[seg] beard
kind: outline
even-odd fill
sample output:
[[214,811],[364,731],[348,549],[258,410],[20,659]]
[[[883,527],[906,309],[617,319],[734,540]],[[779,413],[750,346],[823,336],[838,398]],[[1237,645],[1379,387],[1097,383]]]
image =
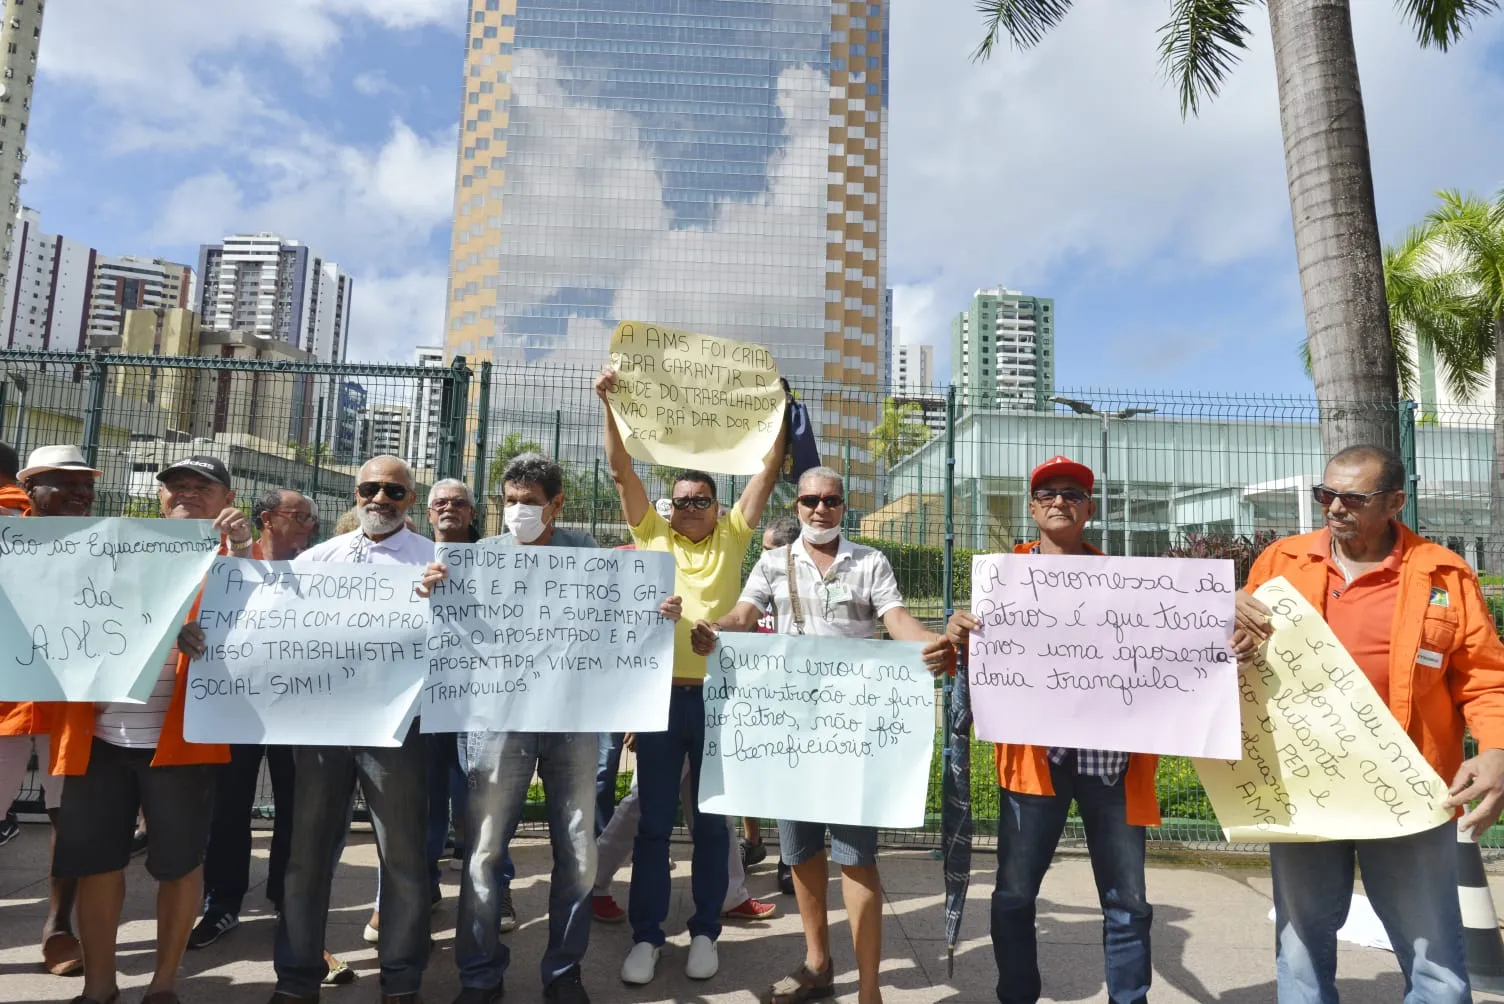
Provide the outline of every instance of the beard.
[[370,536],[384,536],[393,533],[402,526],[405,520],[404,514],[399,511],[386,513],[375,507],[362,507],[359,513],[360,524],[363,532]]

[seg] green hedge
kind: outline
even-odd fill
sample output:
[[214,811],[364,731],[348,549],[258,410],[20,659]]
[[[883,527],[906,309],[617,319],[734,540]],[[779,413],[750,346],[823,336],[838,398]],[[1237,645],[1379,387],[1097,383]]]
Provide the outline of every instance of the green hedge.
[[[853,537],[851,542],[871,547],[883,553],[888,559],[894,571],[900,593],[905,597],[940,597],[944,595],[944,551],[942,547],[920,544],[899,543],[875,538]],[[972,556],[978,552],[956,549],[954,553],[953,581],[955,599],[959,603],[970,598]]]

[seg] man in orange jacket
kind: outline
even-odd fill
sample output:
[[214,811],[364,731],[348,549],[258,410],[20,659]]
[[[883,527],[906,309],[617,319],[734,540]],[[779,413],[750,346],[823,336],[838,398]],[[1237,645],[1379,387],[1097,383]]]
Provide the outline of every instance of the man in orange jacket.
[[[1035,918],[1038,893],[1061,836],[1072,799],[1079,807],[1102,910],[1107,993],[1112,1004],[1144,1004],[1151,983],[1150,934],[1153,910],[1146,897],[1145,868],[1146,827],[1160,824],[1154,780],[1158,757],[1148,754],[997,744],[996,757],[1001,794],[998,837],[998,873],[991,905],[991,935],[998,972],[997,999],[1004,1004],[1036,1004],[1042,991],[1037,955]],[[1091,496],[1095,475],[1085,466],[1058,455],[1035,468],[1030,477],[1030,510],[1041,539],[1015,548],[1016,553],[1083,555],[1103,553],[1083,541],[1084,528],[1096,511]],[[969,634],[980,622],[968,611],[957,611],[949,621],[948,636],[959,651],[966,651]]]
[[[188,655],[173,648],[146,703],[61,704],[52,724],[52,773],[65,775],[53,868],[55,877],[78,879],[78,930],[84,953],[84,986],[75,1004],[111,1004],[119,998],[115,967],[116,936],[125,894],[125,873],[138,811],[143,812],[150,837],[145,868],[158,882],[156,970],[141,1004],[178,1004],[175,988],[179,966],[202,897],[202,861],[212,819],[214,775],[210,765],[229,761],[228,746],[188,743],[183,736]],[[245,557],[254,556],[249,520],[233,504],[235,496],[226,464],[212,456],[189,456],[158,473],[160,510],[165,518],[210,519],[223,538],[220,552]]]
[[[1474,572],[1459,555],[1422,538],[1396,520],[1406,501],[1404,463],[1393,451],[1358,445],[1333,456],[1312,495],[1326,513],[1323,530],[1277,541],[1259,556],[1237,601],[1237,620],[1232,646],[1241,663],[1250,660],[1269,633],[1269,610],[1249,594],[1269,579],[1283,577],[1317,608],[1424,756],[1443,778],[1453,778],[1449,808],[1482,799],[1460,824],[1478,835],[1497,820],[1504,802],[1504,651]],[[1277,991],[1279,1004],[1329,1004],[1338,1000],[1335,982],[1337,931],[1346,920],[1356,866],[1362,869],[1365,892],[1386,929],[1406,981],[1407,1000],[1452,1004],[1471,1001],[1457,888],[1457,822],[1449,822],[1430,831],[1400,838],[1273,844],[1270,850],[1275,905]],[[1482,752],[1463,762],[1464,729],[1470,730]]]
[[[76,445],[43,446],[33,451],[24,470],[16,475],[27,496],[29,514],[42,517],[88,517],[92,511],[95,478],[101,473],[89,465]],[[55,828],[63,781],[45,772],[50,758],[49,731],[50,713],[53,706],[45,702],[0,703],[0,797],[8,797],[16,791],[35,747],[38,763],[42,765],[44,806]],[[82,967],[82,949],[73,931],[73,912],[77,885],[72,879],[52,878],[50,882],[49,910],[42,934],[43,967],[54,976],[75,975]],[[5,464],[5,448],[0,448],[0,469]],[[0,500],[4,499],[5,488],[0,488]]]
[[28,515],[30,511],[30,501],[18,478],[19,458],[15,448],[9,444],[0,442],[0,516],[11,515]]

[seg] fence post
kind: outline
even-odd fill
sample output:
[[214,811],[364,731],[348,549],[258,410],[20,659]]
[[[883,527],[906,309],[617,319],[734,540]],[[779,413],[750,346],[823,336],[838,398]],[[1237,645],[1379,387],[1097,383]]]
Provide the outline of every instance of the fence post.
[[[947,624],[954,611],[955,596],[954,583],[954,490],[955,444],[954,436],[956,391],[953,383],[948,389],[946,403],[946,437],[944,503],[943,581],[942,588],[943,618]],[[942,733],[942,777],[947,777],[954,752],[953,747],[958,738],[950,727],[952,698],[954,683],[952,678],[948,677],[943,680],[942,693],[943,718]],[[965,668],[961,667],[958,659],[958,672],[966,672]],[[958,741],[970,741],[966,736]]]
[[449,379],[445,381],[441,397],[441,409],[442,421],[439,432],[439,452],[434,473],[436,479],[455,477],[462,471],[465,422],[468,410],[468,388],[470,372],[464,356],[455,356],[449,371]]
[[476,517],[481,528],[485,527],[485,518],[487,478],[486,455],[488,444],[490,395],[492,368],[491,361],[485,361],[481,364],[474,443],[475,449],[474,475],[472,489],[476,498]]
[[554,414],[554,423],[553,450],[551,456],[555,463],[559,462],[561,443],[562,417],[562,409],[555,409]]
[[98,455],[104,414],[105,380],[106,369],[101,357],[101,353],[96,349],[91,352],[88,367],[88,403],[85,411],[82,449],[86,461],[90,467],[98,467]]
[[1419,532],[1418,499],[1418,489],[1419,477],[1417,455],[1416,419],[1417,404],[1413,400],[1400,401],[1399,416],[1399,443],[1400,451],[1407,473],[1407,498],[1401,513],[1401,522]]
[[590,532],[593,539],[597,535],[597,519],[598,499],[600,483],[600,460],[598,456],[593,462],[590,520]]
[[8,379],[0,378],[0,438],[3,438],[4,434],[6,400],[9,383]]
[[317,496],[319,485],[321,461],[322,431],[324,427],[325,407],[325,398],[321,395],[318,401],[316,416],[316,427],[313,447],[312,470],[309,498],[317,512]]

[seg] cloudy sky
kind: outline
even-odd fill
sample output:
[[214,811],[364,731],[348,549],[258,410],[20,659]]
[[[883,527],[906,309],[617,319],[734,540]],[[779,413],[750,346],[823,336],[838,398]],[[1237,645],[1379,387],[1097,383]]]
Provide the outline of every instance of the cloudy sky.
[[[1155,66],[1156,27],[1165,19],[1166,0],[1083,0],[1058,33],[1027,54],[1005,49],[982,67],[968,61],[981,29],[971,0],[893,0],[888,264],[903,338],[947,345],[949,320],[977,287],[1001,284],[1057,298],[1060,386],[1301,393],[1309,387],[1295,354],[1303,330],[1267,32],[1257,11],[1259,33],[1223,96],[1186,124]],[[43,227],[115,253],[159,255],[195,263],[198,244],[241,230],[278,230],[341,262],[357,279],[352,357],[405,360],[412,346],[441,340],[466,0],[195,0],[53,0],[47,7],[24,202],[42,213]],[[1496,17],[1448,55],[1420,51],[1391,3],[1353,3],[1383,230],[1391,238],[1426,211],[1440,186],[1496,192],[1504,182],[1504,17]]]

